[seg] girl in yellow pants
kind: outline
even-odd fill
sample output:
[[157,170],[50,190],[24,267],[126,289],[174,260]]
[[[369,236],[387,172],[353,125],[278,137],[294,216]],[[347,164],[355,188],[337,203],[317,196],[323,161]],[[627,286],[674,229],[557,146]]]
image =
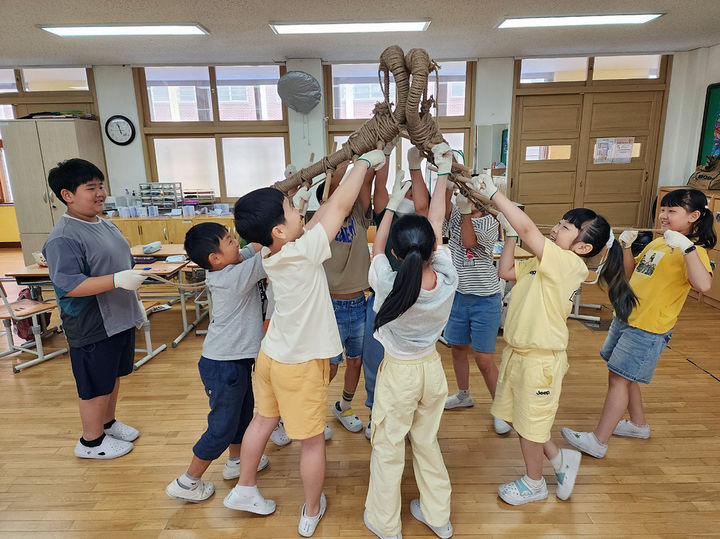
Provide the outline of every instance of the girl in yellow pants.
[[[448,390],[443,368],[435,344],[449,316],[458,279],[449,251],[442,246],[441,232],[445,209],[445,187],[452,160],[449,145],[441,144],[433,148],[439,173],[435,191],[441,194],[432,198],[427,218],[419,215],[402,216],[391,226],[394,212],[411,184],[397,180],[375,239],[369,281],[376,294],[374,308],[377,312],[374,337],[384,345],[385,355],[378,372],[372,418],[370,478],[364,521],[369,530],[382,538],[401,537],[401,482],[404,466],[406,435],[410,437],[413,454],[413,466],[420,497],[410,503],[411,514],[432,529],[440,538],[452,537],[450,518],[450,481],[437,440],[437,433]],[[390,233],[394,252],[402,264],[397,272],[393,272],[384,251]]]

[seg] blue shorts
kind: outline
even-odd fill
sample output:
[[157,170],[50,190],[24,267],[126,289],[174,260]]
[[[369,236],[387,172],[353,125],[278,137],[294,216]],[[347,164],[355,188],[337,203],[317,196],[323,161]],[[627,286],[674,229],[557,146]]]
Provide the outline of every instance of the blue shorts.
[[600,356],[605,360],[610,371],[631,381],[648,384],[653,376],[660,355],[668,345],[672,334],[672,329],[664,334],[651,333],[641,329],[630,326],[614,317],[604,344],[600,351]]
[[501,295],[497,293],[489,296],[481,296],[456,292],[448,321],[444,330],[444,337],[450,345],[464,345],[471,344],[473,350],[480,353],[491,353],[495,351],[498,332],[501,321]]
[[133,367],[135,348],[135,327],[129,329],[95,343],[79,347],[69,347],[69,352],[73,374],[75,379],[79,398],[83,400],[87,400],[112,393],[118,377],[125,376],[133,372]]
[[193,448],[193,452],[199,459],[212,461],[220,457],[230,444],[241,444],[245,432],[253,417],[254,397],[251,380],[254,359],[245,359],[225,361],[212,360],[201,356],[197,366],[209,400],[210,410],[207,429]]
[[[333,306],[339,331],[341,341],[347,358],[358,358],[362,357],[363,349],[363,342],[365,329],[366,307],[366,299],[364,293],[356,298],[348,299],[332,299]],[[330,359],[330,364],[340,364],[343,360],[343,353]]]

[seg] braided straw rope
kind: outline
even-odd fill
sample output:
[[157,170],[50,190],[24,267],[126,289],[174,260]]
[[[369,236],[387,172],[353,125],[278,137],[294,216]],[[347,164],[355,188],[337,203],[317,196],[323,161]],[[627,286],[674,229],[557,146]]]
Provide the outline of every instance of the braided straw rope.
[[[434,165],[434,159],[431,149],[435,145],[446,141],[430,111],[435,102],[432,96],[427,97],[429,74],[434,71],[436,75],[436,95],[439,78],[437,74],[438,66],[424,49],[411,49],[406,56],[398,45],[392,45],[381,53],[378,74],[378,81],[384,96],[384,101],[375,105],[372,117],[350,136],[340,149],[283,180],[275,183],[274,187],[285,193],[292,193],[302,185],[309,188],[313,178],[322,174],[330,175],[342,163],[353,160],[365,153],[393,141],[399,134],[406,135],[428,161]],[[479,209],[494,214],[498,212],[487,207],[472,186],[471,171],[454,160],[450,181],[454,182],[461,193]],[[391,73],[394,79],[397,103],[393,111],[389,95]]]

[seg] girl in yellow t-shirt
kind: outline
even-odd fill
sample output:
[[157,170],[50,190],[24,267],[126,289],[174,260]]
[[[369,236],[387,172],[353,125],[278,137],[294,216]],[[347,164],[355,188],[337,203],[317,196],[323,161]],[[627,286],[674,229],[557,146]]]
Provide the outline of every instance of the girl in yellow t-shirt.
[[[476,189],[502,212],[497,218],[505,229],[506,243],[498,267],[500,278],[516,281],[505,322],[504,337],[508,345],[503,352],[496,392],[491,412],[494,416],[511,423],[518,434],[527,472],[522,478],[499,486],[498,495],[510,505],[519,505],[546,498],[549,492],[542,474],[543,455],[549,459],[557,475],[556,496],[564,501],[571,495],[580,464],[581,453],[570,449],[559,449],[551,440],[551,431],[560,398],[563,377],[568,367],[567,356],[568,332],[566,320],[572,309],[574,295],[589,273],[584,260],[606,251],[600,278],[608,287],[609,296],[619,316],[626,320],[636,300],[624,275],[621,248],[615,243],[611,228],[605,218],[586,208],[576,208],[567,212],[552,230],[549,238],[545,238],[527,215],[498,191],[490,177],[482,177]],[[518,236],[524,241],[524,248],[535,254],[534,258],[524,261],[514,261],[514,249]]]
[[[609,369],[608,390],[599,422],[593,432],[579,432],[566,428],[561,429],[563,436],[571,444],[585,453],[597,458],[605,457],[608,440],[613,435],[647,439],[651,428],[646,424],[639,383],[649,383],[661,354],[669,342],[673,329],[691,286],[702,292],[710,289],[712,277],[710,264],[706,249],[712,249],[716,242],[712,213],[707,207],[707,198],[702,192],[692,189],[677,189],[662,198],[659,220],[664,234],[647,245],[637,258],[633,258],[630,247],[637,236],[637,231],[626,231],[619,237],[623,247],[625,269],[639,302],[625,323],[615,315],[605,342],[600,352]],[[630,420],[621,419],[627,409]]]

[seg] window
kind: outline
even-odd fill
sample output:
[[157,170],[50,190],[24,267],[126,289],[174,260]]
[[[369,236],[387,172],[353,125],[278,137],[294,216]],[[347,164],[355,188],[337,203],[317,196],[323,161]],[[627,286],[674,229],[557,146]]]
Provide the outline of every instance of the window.
[[23,68],[21,72],[24,90],[28,92],[67,91],[89,91],[86,68]]
[[[372,117],[372,112],[376,102],[384,99],[378,80],[378,64],[333,64],[331,68],[333,105],[333,118],[340,119],[367,119]],[[392,76],[390,76],[391,81],[390,88],[390,101],[393,102],[395,98],[395,91]]]
[[155,138],[153,142],[157,169],[157,179],[161,182],[182,182],[183,189],[212,189],[215,193],[219,193],[219,177],[217,163],[216,144],[214,138]]
[[525,150],[525,161],[563,160],[570,160],[572,145],[544,145],[542,146],[527,146]]
[[[446,116],[461,116],[465,115],[465,93],[467,62],[439,62],[441,66],[439,73],[439,86],[436,97],[437,103],[437,116],[441,117]],[[436,78],[434,73],[431,73],[429,81],[429,91],[435,95],[435,88]]]
[[[151,121],[158,122],[209,122],[213,120],[212,107],[210,93],[209,67],[186,66],[188,67],[160,67],[144,68],[145,76],[148,92],[149,109]],[[157,101],[153,98],[157,95],[159,97]]]
[[281,101],[277,92],[277,85],[280,75],[280,68],[276,65],[268,66],[219,66],[214,69],[217,82],[219,117],[221,121],[283,120],[283,114]]
[[658,79],[660,70],[661,55],[635,55],[631,56],[621,56],[595,57],[594,61],[593,76],[593,80],[643,79]]
[[587,77],[588,58],[583,57],[581,58],[555,58],[523,59],[521,62],[521,71],[520,84],[535,83],[564,82],[577,81],[585,81]]
[[223,137],[222,142],[222,147],[226,189],[228,197],[240,197],[255,189],[269,186],[275,181],[282,179],[285,167],[285,142],[283,137]]
[[17,86],[15,76],[15,71],[12,69],[0,69],[0,93],[17,93]]
[[273,65],[251,66],[178,66],[137,68],[133,70],[137,86],[146,89],[139,102],[152,181],[180,181],[185,189],[213,190],[217,198],[224,202],[230,202],[252,190],[282,180],[288,157],[288,130],[287,117],[277,92],[277,82],[285,70],[283,66]]

